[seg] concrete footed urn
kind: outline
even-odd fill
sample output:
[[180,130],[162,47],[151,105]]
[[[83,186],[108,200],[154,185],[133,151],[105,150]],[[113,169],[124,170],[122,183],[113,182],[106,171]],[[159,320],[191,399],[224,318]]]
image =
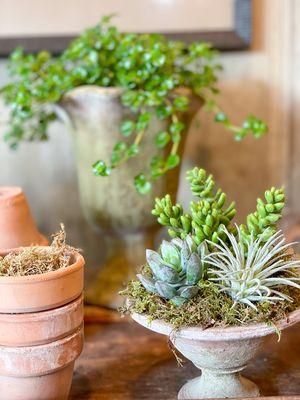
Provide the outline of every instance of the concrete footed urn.
[[[139,154],[120,167],[115,169],[109,177],[97,177],[93,175],[92,168],[93,163],[100,159],[108,160],[115,144],[121,140],[132,140],[123,138],[120,133],[120,125],[123,120],[136,117],[130,111],[121,104],[122,88],[103,88],[95,86],[83,86],[74,89],[65,95],[57,111],[61,118],[68,124],[73,136],[76,156],[80,197],[82,206],[85,216],[95,230],[104,233],[105,247],[107,251],[106,260],[103,266],[88,267],[89,274],[86,278],[86,298],[88,302],[113,307],[120,305],[121,301],[117,293],[129,279],[135,275],[134,267],[140,265],[144,258],[144,247],[153,247],[153,235],[158,228],[154,218],[151,214],[155,198],[169,192],[175,199],[177,191],[179,176],[179,167],[171,171],[164,177],[156,181],[150,194],[143,196],[137,193],[133,183],[134,177],[145,170],[145,166],[149,165],[152,155],[166,150],[159,150],[155,148],[154,139],[158,132],[164,130],[166,123],[153,117],[144,137]],[[200,101],[191,96],[190,111],[183,116],[188,128],[193,116],[200,106]],[[180,151],[182,155],[186,134],[184,133]],[[184,94],[190,95],[190,91]]]
[[[203,330],[199,327],[189,327],[176,331],[173,326],[160,320],[149,321],[148,317],[140,314],[133,314],[132,317],[136,322],[153,331],[159,333],[169,336],[171,341],[177,350],[181,352],[186,358],[193,362],[196,367],[201,369],[202,373],[199,377],[189,381],[181,388],[178,394],[178,399],[225,398],[235,398],[256,397],[260,396],[259,389],[255,383],[243,377],[240,373],[247,365],[258,353],[264,344],[269,335],[275,334],[275,327],[265,324],[254,324],[245,326],[222,328],[211,328]],[[283,330],[300,321],[300,309],[289,314],[288,318],[275,323],[279,330]]]

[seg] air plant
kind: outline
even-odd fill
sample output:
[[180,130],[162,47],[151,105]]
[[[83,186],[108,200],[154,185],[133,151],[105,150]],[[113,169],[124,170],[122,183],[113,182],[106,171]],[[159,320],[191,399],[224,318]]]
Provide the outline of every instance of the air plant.
[[228,240],[226,242],[219,238],[219,243],[214,244],[216,251],[206,255],[204,259],[207,264],[211,266],[208,270],[209,280],[215,282],[221,291],[227,293],[234,301],[233,307],[239,302],[256,309],[255,302],[274,302],[286,300],[293,301],[290,297],[280,291],[280,287],[285,286],[291,286],[300,289],[299,280],[295,271],[295,267],[299,265],[299,261],[293,260],[291,251],[291,243],[286,244],[282,232],[278,231],[274,233],[264,243],[265,234],[257,238],[252,234],[245,239],[241,227],[236,227],[237,231],[235,235],[224,228],[224,232]]
[[207,252],[207,248],[205,243],[197,247],[191,236],[187,236],[185,240],[177,238],[172,240],[171,242],[163,241],[160,250],[160,254],[151,250],[147,250],[146,255],[147,263],[150,268],[152,276],[144,274],[138,274],[137,277],[148,292],[154,293],[167,300],[170,300],[175,306],[179,306],[196,295],[200,288],[197,283],[204,277],[205,271],[205,266],[203,262],[204,257]]

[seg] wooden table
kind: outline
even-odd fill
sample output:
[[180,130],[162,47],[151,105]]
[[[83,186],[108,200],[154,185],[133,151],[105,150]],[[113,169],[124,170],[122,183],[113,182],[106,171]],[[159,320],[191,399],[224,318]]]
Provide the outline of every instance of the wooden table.
[[[168,347],[166,337],[152,332],[138,325],[127,318],[120,318],[116,313],[90,307],[86,307],[85,346],[83,353],[76,365],[70,399],[72,400],[175,400],[178,389],[188,380],[198,375],[199,371],[187,360],[182,367],[178,366],[174,357]],[[283,333],[280,344],[275,336],[269,342],[259,357],[244,372],[245,376],[255,381],[259,386],[263,395],[270,399],[300,399],[300,324]]]

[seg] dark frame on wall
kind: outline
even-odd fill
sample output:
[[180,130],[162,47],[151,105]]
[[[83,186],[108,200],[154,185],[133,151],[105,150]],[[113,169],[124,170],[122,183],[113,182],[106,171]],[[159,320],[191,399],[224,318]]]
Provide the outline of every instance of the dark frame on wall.
[[[165,32],[160,32],[169,38],[182,40],[188,43],[199,40],[210,42],[215,48],[221,51],[235,51],[248,49],[251,43],[252,35],[252,0],[234,0],[234,26],[232,30],[220,31],[208,31],[182,32],[175,33]],[[41,50],[46,49],[56,55],[61,53],[66,47],[70,41],[74,39],[74,36],[37,36],[35,37],[10,37],[0,38],[0,57],[7,57],[17,46],[21,46],[28,52],[36,53]]]

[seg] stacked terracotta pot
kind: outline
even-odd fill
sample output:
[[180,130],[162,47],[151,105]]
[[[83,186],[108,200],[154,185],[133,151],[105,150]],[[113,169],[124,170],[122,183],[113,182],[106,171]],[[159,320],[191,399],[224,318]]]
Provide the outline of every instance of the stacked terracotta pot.
[[[80,355],[83,345],[83,276],[84,258],[78,253],[74,252],[71,258],[70,266],[54,271],[38,275],[10,277],[0,277],[0,400],[66,400],[69,396],[75,359]],[[25,245],[18,242],[21,238],[26,239],[27,235],[31,235],[26,244],[44,244],[46,239],[38,233],[32,220],[26,200],[18,188],[0,188],[0,246],[5,242],[7,247],[11,247],[11,243],[14,239],[17,245]],[[10,228],[15,224],[14,231],[18,233],[18,237],[9,241],[1,229],[6,226],[6,233],[13,232]],[[9,253],[21,251],[17,248],[8,250],[0,250],[0,256],[4,256]],[[10,224],[3,216],[14,215]],[[19,234],[23,225],[27,230],[27,234]],[[21,216],[27,216],[27,224],[25,219],[20,222]]]

